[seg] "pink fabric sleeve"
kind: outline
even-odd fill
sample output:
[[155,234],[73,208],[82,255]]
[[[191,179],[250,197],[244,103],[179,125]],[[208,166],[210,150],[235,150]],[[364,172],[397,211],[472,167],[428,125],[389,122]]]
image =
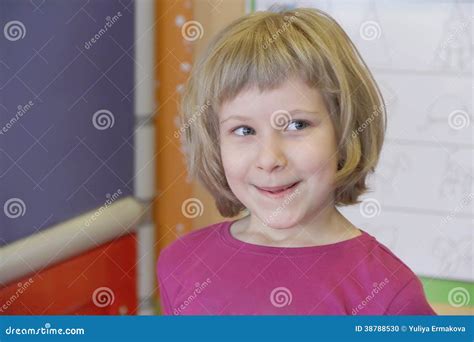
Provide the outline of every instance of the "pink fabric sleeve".
[[414,277],[397,293],[388,306],[384,314],[385,315],[437,315],[435,311],[431,307],[427,301],[424,292],[421,282],[418,278]]

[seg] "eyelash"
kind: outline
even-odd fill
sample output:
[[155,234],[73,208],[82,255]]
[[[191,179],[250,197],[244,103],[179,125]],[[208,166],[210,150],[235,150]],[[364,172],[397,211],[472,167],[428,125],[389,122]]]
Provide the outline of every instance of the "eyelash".
[[[296,131],[298,131],[308,127],[312,125],[311,124],[309,121],[303,120],[294,120],[290,122],[287,127],[292,124],[295,123],[302,123],[305,125],[307,125],[303,128]],[[242,125],[243,126],[239,126],[231,130],[232,133],[236,133],[234,132],[241,128],[248,128],[252,130],[254,129],[248,126]],[[236,135],[239,136],[248,136],[246,135]],[[248,135],[250,135],[249,133]]]

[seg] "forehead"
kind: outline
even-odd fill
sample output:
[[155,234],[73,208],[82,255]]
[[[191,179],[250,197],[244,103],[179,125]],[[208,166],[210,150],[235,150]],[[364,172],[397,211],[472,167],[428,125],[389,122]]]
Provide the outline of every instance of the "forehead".
[[324,101],[321,93],[318,89],[310,87],[304,82],[297,78],[293,78],[287,80],[277,88],[260,92],[257,87],[251,87],[240,92],[234,99],[227,101],[222,104],[218,112],[220,120],[232,115],[238,115],[253,116],[257,115],[270,114],[278,110],[291,110],[297,108],[303,108],[307,110],[320,111],[325,111],[325,106]]

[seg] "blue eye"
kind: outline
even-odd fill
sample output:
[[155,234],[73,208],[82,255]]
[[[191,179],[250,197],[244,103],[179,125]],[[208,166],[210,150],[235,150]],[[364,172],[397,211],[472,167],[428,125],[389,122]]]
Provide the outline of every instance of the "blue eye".
[[[310,125],[309,122],[302,120],[294,120],[288,124],[287,129],[290,127],[299,127],[301,128],[296,130],[299,130],[304,129]],[[305,127],[300,127],[303,126]]]
[[[295,120],[291,122],[287,126],[286,130],[295,131],[301,130],[311,125],[308,121],[302,120]],[[254,129],[247,126],[240,126],[232,130],[232,133],[237,134],[235,135],[242,136],[252,135],[256,134]]]
[[[234,133],[243,130],[242,132],[243,134],[236,134],[240,136],[245,136],[250,134],[255,131],[251,128],[246,126],[241,126],[239,127],[238,127],[232,131]],[[248,133],[249,134],[244,134],[246,133]]]

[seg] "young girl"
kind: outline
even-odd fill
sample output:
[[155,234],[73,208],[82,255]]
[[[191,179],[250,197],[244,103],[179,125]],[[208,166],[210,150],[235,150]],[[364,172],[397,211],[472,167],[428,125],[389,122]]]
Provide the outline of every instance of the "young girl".
[[360,203],[360,196],[367,191],[366,176],[375,169],[383,142],[386,123],[384,103],[376,84],[357,50],[340,26],[328,15],[316,9],[297,9],[283,12],[257,12],[236,20],[218,34],[195,65],[183,96],[182,111],[189,173],[203,183],[214,197],[219,213],[228,218],[247,212],[242,218],[218,223],[190,233],[177,240],[161,252],[157,266],[163,314],[174,315],[408,315],[435,314],[426,301],[420,281],[406,265],[376,239],[347,220],[335,207]]

